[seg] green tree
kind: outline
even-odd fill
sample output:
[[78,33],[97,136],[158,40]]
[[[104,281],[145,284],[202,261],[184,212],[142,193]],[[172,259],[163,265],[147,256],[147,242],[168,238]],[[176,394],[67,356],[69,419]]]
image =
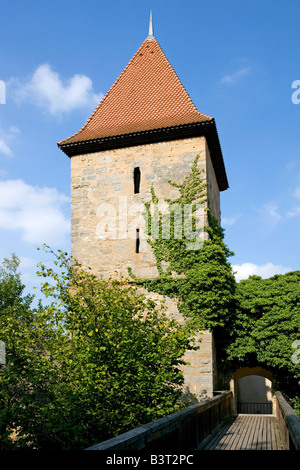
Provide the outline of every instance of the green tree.
[[258,364],[272,371],[275,379],[275,386],[289,397],[296,400],[299,396],[300,368],[299,358],[295,356],[295,347],[300,346],[300,270],[282,275],[276,275],[268,279],[263,279],[257,276],[251,276],[246,280],[240,281],[237,286],[237,294],[236,313],[232,320],[232,325],[230,337],[230,343],[226,349],[227,359],[233,367],[246,366],[254,366]]
[[[186,349],[192,348],[189,331],[174,320],[166,317],[156,304],[137,293],[136,289],[119,281],[98,279],[61,251],[56,255],[49,250],[54,256],[54,265],[51,269],[41,264],[39,274],[45,279],[41,291],[53,301],[45,308],[18,310],[7,310],[5,315],[1,317],[0,329],[8,351],[8,363],[0,372],[0,412],[5,434],[2,440],[2,448],[73,449],[83,448],[178,410],[185,405],[181,400],[183,379],[181,368],[183,355]],[[13,430],[15,440],[10,439]]]
[[[299,364],[291,359],[295,353],[294,347],[300,339],[300,309],[299,272],[295,272],[265,280],[255,276],[246,281],[236,283],[229,260],[232,253],[224,242],[224,231],[207,208],[207,225],[205,229],[206,236],[203,243],[195,244],[199,239],[196,229],[196,207],[207,203],[206,185],[198,165],[199,154],[195,160],[191,173],[185,178],[182,184],[169,183],[179,189],[179,197],[173,200],[165,199],[170,208],[170,237],[164,237],[165,213],[152,211],[149,202],[145,208],[145,218],[148,223],[148,241],[153,250],[157,261],[158,275],[155,279],[138,279],[130,269],[129,272],[137,285],[141,285],[147,289],[176,299],[178,307],[193,330],[208,329],[214,333],[219,368],[225,371],[245,366],[261,365],[273,371],[276,387],[290,397],[296,409],[299,409]],[[190,205],[191,209],[188,224],[194,234],[194,239],[188,236],[178,237],[178,233],[190,234],[183,230],[183,219],[175,216],[174,206],[179,207],[183,214],[185,205]],[[152,187],[152,203],[157,206],[158,199]],[[194,244],[194,250],[187,249],[190,243]]]
[[[58,338],[62,335],[56,319],[53,318],[51,308],[44,310],[40,304],[35,308],[31,307],[34,296],[30,295],[24,296],[25,286],[22,282],[18,269],[20,261],[15,254],[9,259],[5,259],[0,272],[0,339],[5,344],[6,356],[6,364],[0,368],[0,448],[26,447],[31,438],[33,424],[38,435],[38,428],[43,429],[44,423],[40,421],[40,416],[35,412],[41,403],[47,400],[46,396],[50,389],[51,370],[46,367],[52,352],[55,356],[59,343]],[[11,440],[13,435],[15,441]],[[32,443],[36,440],[33,438]]]
[[23,295],[25,287],[18,272],[20,261],[18,257],[13,253],[10,258],[4,258],[2,265],[0,269],[0,308],[1,314],[10,308],[15,308],[18,306],[22,306],[22,308],[28,308],[33,300],[33,296],[28,295],[24,297]]

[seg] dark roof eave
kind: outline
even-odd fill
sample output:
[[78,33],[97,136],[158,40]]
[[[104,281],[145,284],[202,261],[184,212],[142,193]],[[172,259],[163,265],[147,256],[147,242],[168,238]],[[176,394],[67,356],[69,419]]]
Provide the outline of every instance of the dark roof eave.
[[111,136],[82,141],[65,143],[63,142],[57,144],[60,149],[69,157],[77,155],[133,146],[142,145],[166,141],[183,139],[193,137],[205,136],[206,138],[219,187],[220,191],[224,191],[229,187],[220,144],[216,126],[214,118],[212,120],[155,129],[140,131],[132,133]]

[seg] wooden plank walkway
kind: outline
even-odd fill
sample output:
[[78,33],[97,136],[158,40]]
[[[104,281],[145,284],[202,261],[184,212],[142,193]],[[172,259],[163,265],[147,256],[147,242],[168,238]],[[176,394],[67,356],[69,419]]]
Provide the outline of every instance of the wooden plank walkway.
[[224,426],[214,435],[200,443],[198,449],[201,450],[283,450],[280,438],[276,417],[269,415],[245,415],[239,414],[232,424]]

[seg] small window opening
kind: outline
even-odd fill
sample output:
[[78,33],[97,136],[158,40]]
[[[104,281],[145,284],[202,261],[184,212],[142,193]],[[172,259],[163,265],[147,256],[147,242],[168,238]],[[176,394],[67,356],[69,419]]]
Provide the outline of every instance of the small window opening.
[[140,193],[140,182],[141,174],[140,169],[141,168],[137,167],[135,168],[134,169],[134,192],[135,194]]
[[136,253],[139,253],[140,247],[140,240],[139,229],[136,229]]

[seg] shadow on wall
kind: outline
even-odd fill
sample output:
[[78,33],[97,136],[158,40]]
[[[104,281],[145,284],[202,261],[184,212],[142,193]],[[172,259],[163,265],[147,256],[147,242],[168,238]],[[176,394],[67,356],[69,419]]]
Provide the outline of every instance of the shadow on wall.
[[264,377],[256,375],[252,375],[243,377],[237,381],[237,397],[238,411],[241,413],[257,413],[259,414],[264,413],[268,414],[272,413],[272,384],[270,380]]

